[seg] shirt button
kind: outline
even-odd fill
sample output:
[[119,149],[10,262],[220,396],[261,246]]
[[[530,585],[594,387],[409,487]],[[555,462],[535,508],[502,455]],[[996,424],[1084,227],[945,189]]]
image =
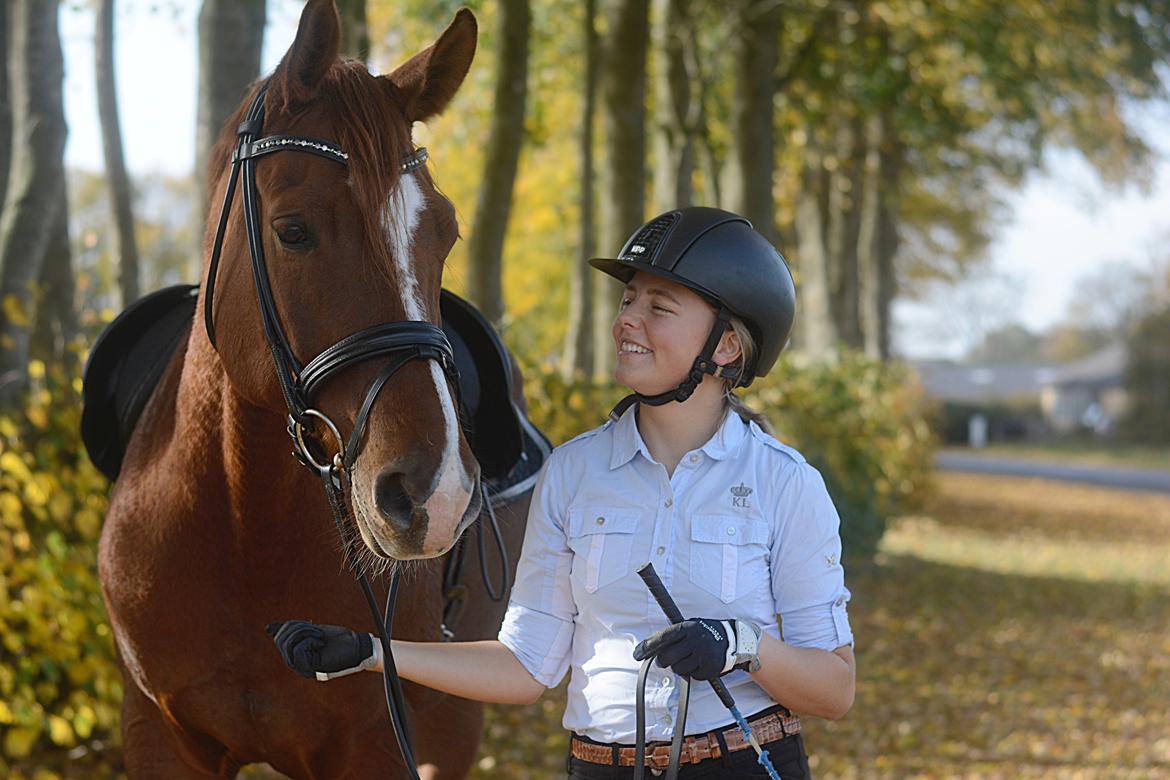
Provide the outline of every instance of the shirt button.
[[726,530],[727,535],[731,536],[735,536],[736,531],[734,527],[728,527]]
[[696,454],[692,454],[689,458],[690,463],[695,463],[699,462],[700,458],[700,456]]
[[665,551],[665,547],[664,546],[661,546],[657,547],[656,552],[659,555],[663,555]]
[[842,597],[838,597],[838,598],[834,603],[835,606],[842,606],[845,602],[844,598]]
[[667,688],[670,684],[670,682],[668,678],[663,678],[660,683],[660,687]]
[[669,725],[672,723],[672,719],[670,715],[668,714],[663,717],[662,722],[667,725]]
[[671,507],[673,503],[672,499],[668,498],[664,500],[664,506],[669,508],[670,507]]
[[605,518],[602,516],[596,518],[596,523],[599,525],[603,525],[605,522]]

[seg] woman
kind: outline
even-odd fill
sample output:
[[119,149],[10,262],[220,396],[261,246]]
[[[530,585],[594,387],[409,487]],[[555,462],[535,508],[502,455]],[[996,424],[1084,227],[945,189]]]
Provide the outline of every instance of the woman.
[[[721,677],[785,780],[810,777],[796,712],[834,719],[846,714],[854,698],[854,664],[837,515],[820,476],[799,453],[773,439],[765,422],[730,392],[771,370],[787,340],[796,304],[792,280],[783,258],[745,219],[713,208],[684,208],[659,216],[635,232],[616,259],[595,259],[590,264],[627,284],[612,331],[617,354],[615,380],[633,392],[614,409],[609,422],[556,448],[537,483],[510,603],[497,640],[461,643],[392,643],[399,676],[457,696],[496,703],[530,704],[571,671],[564,725],[573,733],[568,764],[570,778],[632,777],[636,683],[641,659],[656,658],[645,695],[648,740],[662,742],[674,737],[679,674],[703,681]],[[706,684],[692,688],[680,778],[765,776],[723,705]],[[302,675],[321,679],[382,666],[375,640],[347,629],[294,621],[277,627],[276,640],[287,663]],[[684,615],[706,615],[670,626],[634,570],[651,560]],[[647,754],[656,772],[664,753],[652,745]]]

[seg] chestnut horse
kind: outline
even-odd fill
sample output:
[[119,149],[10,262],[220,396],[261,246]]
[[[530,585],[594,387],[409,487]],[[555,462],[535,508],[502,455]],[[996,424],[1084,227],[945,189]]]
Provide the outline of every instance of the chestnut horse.
[[[285,667],[263,628],[270,621],[295,617],[374,630],[360,591],[346,568],[322,485],[289,454],[286,404],[266,339],[249,257],[242,206],[230,210],[210,311],[216,342],[198,320],[166,368],[129,441],[103,530],[99,559],[101,581],[124,675],[123,734],[126,771],[133,778],[233,777],[244,764],[263,762],[292,777],[406,776],[377,675],[358,675],[323,684],[298,678]],[[441,113],[459,87],[474,55],[477,31],[471,12],[461,10],[436,42],[387,76],[374,77],[358,62],[339,59],[339,21],[331,0],[309,0],[294,42],[269,81],[263,99],[265,133],[330,140],[349,155],[344,165],[314,154],[280,153],[254,163],[259,231],[274,303],[292,354],[305,360],[353,333],[385,323],[416,320],[438,325],[442,264],[458,234],[453,205],[439,193],[411,143],[411,125]],[[446,375],[435,359],[407,361],[374,398],[345,495],[368,561],[417,560],[404,573],[394,631],[399,638],[436,641],[440,635],[442,557],[479,512],[478,466],[462,430]],[[483,718],[481,705],[405,685],[415,753],[423,777],[463,777],[474,760]],[[372,359],[347,367],[326,382],[313,403],[346,434],[354,429],[366,391],[386,362]],[[494,637],[504,606],[487,600],[474,554],[464,577],[472,593],[458,625],[459,639]],[[223,202],[237,129],[259,86],[225,128],[210,162],[213,203]],[[527,507],[527,495],[501,510],[507,546],[517,554]],[[388,582],[383,572],[372,583],[380,598]],[[216,231],[212,223],[204,242],[209,259]],[[208,292],[207,262],[198,310]]]

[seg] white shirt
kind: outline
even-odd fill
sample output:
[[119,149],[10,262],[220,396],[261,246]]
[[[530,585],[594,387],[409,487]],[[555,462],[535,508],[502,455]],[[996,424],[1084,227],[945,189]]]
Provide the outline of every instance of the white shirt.
[[[537,681],[552,688],[571,670],[563,727],[600,742],[633,743],[635,735],[635,691],[639,664],[632,657],[633,646],[670,624],[635,570],[650,560],[685,617],[750,620],[780,639],[779,614],[787,644],[831,650],[853,642],[845,606],[849,598],[840,561],[839,519],[820,474],[797,453],[730,411],[710,441],[683,457],[672,476],[650,456],[636,426],[636,404],[618,420],[577,437],[554,450],[536,484],[509,606],[498,636]],[[653,665],[647,681],[647,740],[669,740],[674,732],[679,690],[677,675]],[[685,734],[702,733],[731,723],[730,716],[707,683],[693,680]],[[750,715],[776,703],[743,671],[722,677],[742,713]]]

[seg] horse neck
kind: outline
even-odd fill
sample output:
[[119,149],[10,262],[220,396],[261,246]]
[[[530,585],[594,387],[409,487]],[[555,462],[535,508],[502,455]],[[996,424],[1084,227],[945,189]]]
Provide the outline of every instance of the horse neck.
[[294,510],[305,503],[306,495],[315,485],[304,477],[303,469],[290,454],[290,441],[285,430],[283,414],[256,406],[244,398],[232,385],[217,354],[205,337],[196,336],[187,355],[178,401],[178,413],[187,431],[195,431],[190,441],[184,443],[191,461],[199,462],[198,472],[203,478],[222,481],[232,522],[240,532],[266,533],[258,525],[280,517],[280,525],[287,531],[285,516],[301,515]]

